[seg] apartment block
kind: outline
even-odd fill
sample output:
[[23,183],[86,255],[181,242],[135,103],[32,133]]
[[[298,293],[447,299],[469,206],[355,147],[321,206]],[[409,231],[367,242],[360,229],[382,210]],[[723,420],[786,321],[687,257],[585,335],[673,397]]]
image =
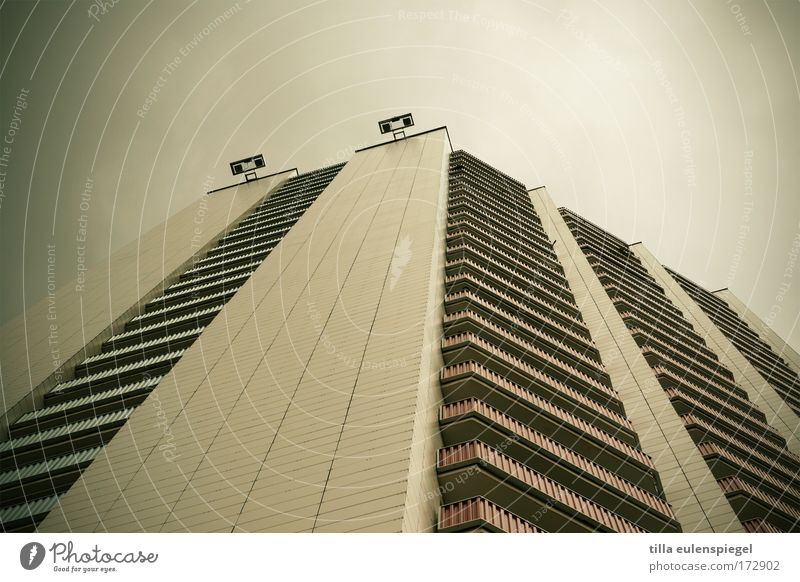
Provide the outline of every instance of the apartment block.
[[50,301],[45,300],[3,328],[2,372],[4,405],[0,452],[0,521],[3,531],[84,532],[787,532],[800,530],[798,356],[728,291],[710,293],[660,263],[640,244],[631,246],[571,211],[557,208],[544,188],[533,189],[463,150],[453,151],[445,127],[358,150],[348,162],[304,173],[283,172],[203,196],[201,230],[196,221],[200,206],[188,207],[89,274],[90,291],[77,293],[73,282],[56,291],[61,352],[55,370],[47,338]]

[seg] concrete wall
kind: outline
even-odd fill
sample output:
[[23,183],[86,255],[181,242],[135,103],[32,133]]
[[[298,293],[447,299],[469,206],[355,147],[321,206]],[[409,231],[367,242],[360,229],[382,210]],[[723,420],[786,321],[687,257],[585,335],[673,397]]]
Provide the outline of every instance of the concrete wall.
[[[191,262],[193,256],[215,242],[229,225],[236,222],[268,193],[295,173],[289,171],[199,197],[197,201],[113,254],[105,261],[86,272],[84,282],[77,279],[64,284],[0,329],[0,386],[3,392],[0,407],[0,439],[6,438],[8,424],[40,404],[42,396],[58,382],[70,379],[71,368],[84,358],[83,346],[96,347],[120,328],[130,317],[138,312],[138,306],[153,297]],[[75,260],[57,253],[56,260]]]
[[436,514],[435,481],[436,417],[439,401],[436,354],[441,318],[432,282],[442,285],[443,209],[446,202],[447,143],[444,129],[357,153],[143,404],[39,527],[43,531],[392,531],[430,529]]

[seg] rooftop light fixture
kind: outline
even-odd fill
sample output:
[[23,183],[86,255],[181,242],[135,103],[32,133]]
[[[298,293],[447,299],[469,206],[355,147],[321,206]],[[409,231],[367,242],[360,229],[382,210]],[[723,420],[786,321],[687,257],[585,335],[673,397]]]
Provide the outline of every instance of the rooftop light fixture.
[[392,133],[395,140],[397,140],[399,136],[406,137],[404,129],[414,125],[413,117],[411,113],[408,113],[388,119],[380,121],[378,125],[380,130],[381,134]]
[[257,179],[256,169],[265,167],[265,161],[262,153],[254,156],[246,158],[230,163],[231,170],[233,175],[245,174],[246,181],[249,181]]

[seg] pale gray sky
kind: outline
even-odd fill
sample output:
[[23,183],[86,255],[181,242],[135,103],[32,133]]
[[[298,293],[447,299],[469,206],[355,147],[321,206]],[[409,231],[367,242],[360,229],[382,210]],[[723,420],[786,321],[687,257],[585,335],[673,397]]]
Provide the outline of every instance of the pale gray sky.
[[77,275],[78,233],[84,229],[90,265],[210,189],[231,183],[227,162],[262,151],[272,171],[297,166],[303,171],[347,159],[355,148],[380,141],[376,121],[411,110],[420,130],[447,124],[454,143],[534,187],[545,184],[554,199],[632,243],[641,240],[666,264],[712,290],[727,286],[799,349],[800,277],[800,96],[796,60],[800,55],[800,5],[797,1],[653,0],[559,2],[543,0],[417,2],[322,0],[314,2],[182,1],[4,1],[0,6],[0,131],[11,143],[0,144],[0,218],[3,270],[1,322],[46,294],[48,244],[55,244],[58,285],[67,283]]

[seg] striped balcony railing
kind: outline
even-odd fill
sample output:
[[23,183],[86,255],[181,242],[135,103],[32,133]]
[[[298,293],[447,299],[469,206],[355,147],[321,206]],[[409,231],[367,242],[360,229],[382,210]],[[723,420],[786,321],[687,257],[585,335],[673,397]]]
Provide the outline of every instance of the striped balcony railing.
[[462,501],[445,505],[440,508],[438,529],[441,531],[453,529],[476,522],[488,524],[493,528],[508,533],[543,533],[543,531],[525,520],[481,497],[476,497]]

